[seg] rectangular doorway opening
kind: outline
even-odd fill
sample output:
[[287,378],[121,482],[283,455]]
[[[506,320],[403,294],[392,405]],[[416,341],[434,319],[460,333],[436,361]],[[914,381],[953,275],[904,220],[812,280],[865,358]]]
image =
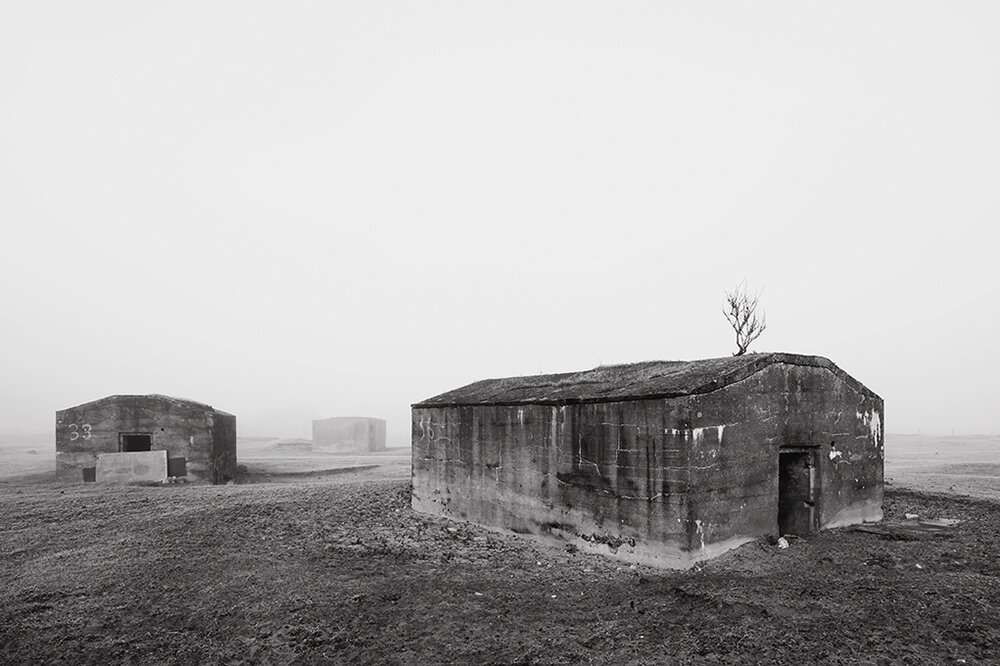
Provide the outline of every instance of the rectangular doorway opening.
[[168,458],[168,477],[186,477],[186,457],[174,457],[172,458]]
[[816,449],[812,447],[797,447],[779,449],[779,486],[778,519],[779,535],[806,535],[815,531],[818,517],[816,509],[817,485]]
[[119,433],[119,450],[122,452],[135,452],[150,451],[152,442],[152,433]]

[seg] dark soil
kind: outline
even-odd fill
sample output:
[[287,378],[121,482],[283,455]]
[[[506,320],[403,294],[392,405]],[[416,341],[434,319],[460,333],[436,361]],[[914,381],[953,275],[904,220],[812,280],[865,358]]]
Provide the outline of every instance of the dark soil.
[[109,488],[90,485],[0,484],[0,663],[103,664],[465,663],[768,664],[1000,664],[1000,506],[986,501],[892,491],[887,494],[887,516],[901,521],[905,512],[965,521],[926,538],[898,539],[847,529],[828,531],[781,549],[761,539],[688,572],[654,570],[411,512],[406,481],[353,483],[335,482],[205,487],[182,486]]

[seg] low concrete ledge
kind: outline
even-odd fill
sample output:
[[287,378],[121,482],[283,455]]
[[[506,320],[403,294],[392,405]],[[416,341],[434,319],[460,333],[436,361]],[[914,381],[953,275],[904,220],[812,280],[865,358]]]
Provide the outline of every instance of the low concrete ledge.
[[114,453],[101,453],[97,455],[96,470],[96,481],[100,483],[123,483],[139,481],[164,481],[167,477],[167,452],[163,450],[153,451]]

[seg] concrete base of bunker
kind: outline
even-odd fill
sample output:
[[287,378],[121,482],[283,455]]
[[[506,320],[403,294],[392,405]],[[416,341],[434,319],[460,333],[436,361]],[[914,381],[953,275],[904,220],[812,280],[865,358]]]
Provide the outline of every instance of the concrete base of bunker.
[[[717,543],[709,544],[695,551],[689,551],[678,545],[679,541],[650,541],[643,538],[611,531],[606,527],[581,521],[577,523],[536,520],[525,521],[520,519],[507,524],[481,520],[464,512],[457,515],[442,509],[440,503],[422,501],[415,492],[411,501],[412,508],[418,512],[477,523],[487,527],[548,540],[558,545],[574,545],[578,550],[612,557],[626,562],[666,568],[688,568],[700,561],[711,558],[754,539],[756,537],[740,537]],[[562,516],[566,519],[581,520],[579,516]]]

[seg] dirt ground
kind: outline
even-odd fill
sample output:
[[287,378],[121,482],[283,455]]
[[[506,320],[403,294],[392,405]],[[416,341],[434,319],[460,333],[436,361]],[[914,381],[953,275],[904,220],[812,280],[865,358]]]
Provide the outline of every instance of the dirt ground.
[[962,524],[917,537],[895,538],[846,528],[824,532],[781,549],[761,539],[684,573],[637,567],[524,538],[415,514],[408,507],[408,450],[356,457],[274,454],[249,447],[240,460],[250,468],[249,483],[233,486],[105,486],[57,483],[41,474],[0,478],[0,663],[104,663],[224,664],[348,663],[893,664],[1000,663],[1000,506],[988,500],[887,487],[886,518],[903,520],[903,514],[962,519]]

